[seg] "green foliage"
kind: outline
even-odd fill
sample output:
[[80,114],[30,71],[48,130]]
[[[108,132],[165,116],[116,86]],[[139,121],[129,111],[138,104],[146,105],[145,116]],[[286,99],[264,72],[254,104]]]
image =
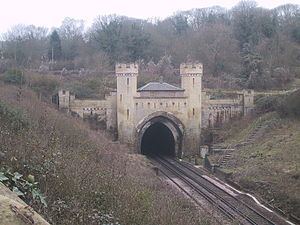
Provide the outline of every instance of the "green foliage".
[[83,80],[79,82],[75,82],[75,83],[69,85],[68,87],[71,91],[71,92],[75,93],[77,99],[78,98],[83,98],[81,99],[88,98],[103,98],[106,90],[103,84],[103,80],[98,78],[93,78],[91,79]]
[[134,62],[138,60],[147,58],[147,50],[148,46],[150,43],[150,35],[142,29],[142,26],[135,23],[131,25],[130,33],[124,37],[124,42],[126,43],[125,48],[126,48],[128,53],[128,57],[130,61]]
[[0,101],[0,122],[3,124],[9,124],[13,130],[17,131],[18,130],[26,128],[29,126],[29,122],[28,120],[22,111],[15,109]]
[[[299,174],[300,133],[300,121],[290,117],[283,118],[276,112],[262,114],[258,117],[249,119],[246,124],[242,121],[238,121],[231,123],[224,127],[222,132],[231,134],[225,138],[227,145],[232,147],[238,143],[243,143],[251,138],[254,141],[241,148],[233,153],[233,158],[228,162],[227,167],[235,174],[231,177],[244,188],[249,190],[287,213],[292,213],[299,216],[299,187],[300,183]],[[275,105],[279,107],[290,95],[280,97]],[[269,99],[275,100],[279,96],[269,96]],[[296,101],[296,94],[293,92],[294,99]]]
[[175,15],[172,19],[172,24],[174,28],[175,32],[177,35],[181,35],[186,33],[189,27],[188,21],[188,17],[182,14],[177,14],[179,15]]
[[48,58],[51,60],[57,60],[61,59],[62,53],[61,41],[59,36],[56,30],[54,30],[50,36],[50,40],[48,52]]
[[[285,75],[292,78],[297,75],[296,70],[299,64],[299,42],[300,38],[299,21],[299,5],[288,4],[280,6],[274,9],[266,9],[258,6],[255,1],[248,0],[240,2],[230,10],[217,6],[177,12],[165,19],[152,21],[138,19],[115,15],[101,16],[97,18],[90,29],[85,29],[83,21],[69,18],[65,18],[60,27],[47,37],[48,32],[46,28],[31,26],[17,25],[4,35],[3,52],[4,60],[9,67],[14,64],[18,66],[23,66],[30,69],[39,67],[41,58],[46,62],[45,49],[48,49],[48,58],[56,61],[50,66],[51,70],[62,69],[78,69],[83,68],[88,69],[111,70],[110,66],[119,61],[127,62],[138,61],[146,66],[151,60],[156,63],[166,55],[172,56],[172,64],[176,69],[179,63],[184,62],[189,54],[192,61],[201,61],[205,67],[205,73],[213,76],[205,76],[209,83],[210,88],[222,85],[223,87],[238,86],[258,88],[281,87],[285,86],[293,79],[286,79],[286,82],[274,81],[272,72],[277,68],[285,68]],[[230,81],[216,84],[214,78],[225,78]],[[249,53],[244,52],[245,44],[251,47]],[[168,76],[166,81],[170,82],[174,80],[173,76]]]
[[259,98],[256,102],[256,111],[259,113],[265,113],[275,111],[279,113],[282,117],[289,117],[300,118],[300,90],[291,93],[283,96],[282,95],[266,96]]
[[280,101],[281,96],[273,95],[269,96],[266,96],[262,97],[257,100],[255,105],[256,111],[256,112],[261,113],[265,113],[275,111],[277,110],[280,104],[281,100]]
[[121,37],[122,25],[122,19],[121,17],[111,16],[108,16],[104,17],[99,17],[95,22],[93,26],[92,41],[96,42],[97,47],[100,47],[109,57],[111,61],[112,62],[118,59],[119,58],[118,56],[120,52]]
[[280,115],[284,117],[292,117],[300,119],[300,90],[298,90],[281,98],[279,106],[277,110]]
[[16,85],[20,85],[25,83],[25,78],[22,71],[16,69],[12,69],[8,71],[7,71],[2,78],[2,80],[6,83]]
[[27,178],[24,178],[23,175],[17,172],[12,173],[9,169],[3,168],[0,171],[0,182],[2,183],[10,189],[20,197],[28,203],[28,202],[33,200],[33,201],[37,200],[39,202],[45,207],[47,207],[47,204],[45,198],[41,192],[39,188],[39,183],[34,181],[34,176],[30,174],[29,174]]
[[91,35],[91,40],[97,48],[100,48],[104,53],[108,55],[111,64],[113,64],[117,61],[121,60],[126,61],[135,61],[139,59],[147,59],[147,49],[149,48],[150,40],[150,34],[145,30],[141,21],[119,16],[110,16],[104,16],[97,19],[93,25]]
[[35,79],[31,80],[29,86],[36,92],[46,97],[51,97],[57,89],[59,86],[59,82],[55,79],[50,78],[42,76],[40,77],[35,77]]
[[299,43],[300,43],[300,27],[295,27],[292,32],[292,36],[295,40],[296,41]]

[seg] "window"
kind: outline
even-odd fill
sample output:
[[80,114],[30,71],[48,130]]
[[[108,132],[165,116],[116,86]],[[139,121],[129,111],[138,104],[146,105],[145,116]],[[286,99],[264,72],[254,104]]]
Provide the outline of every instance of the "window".
[[195,108],[193,108],[193,116],[195,116]]
[[62,91],[63,95],[65,95],[65,90]]
[[129,109],[127,109],[127,121],[129,118]]
[[122,94],[120,94],[120,102],[122,102]]
[[127,78],[127,85],[129,85],[129,78]]
[[192,82],[193,80],[193,88],[195,84],[195,78],[193,78]]
[[148,102],[148,108],[150,108],[150,102]]
[[156,103],[154,103],[154,108],[156,108]]

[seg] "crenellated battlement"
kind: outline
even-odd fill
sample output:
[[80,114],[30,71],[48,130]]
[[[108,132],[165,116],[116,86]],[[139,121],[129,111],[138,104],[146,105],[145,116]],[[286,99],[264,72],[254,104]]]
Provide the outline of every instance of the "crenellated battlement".
[[117,63],[115,69],[115,73],[118,74],[138,74],[138,64],[134,63],[127,63],[129,64],[123,63]]
[[197,74],[198,75],[202,75],[203,73],[203,64],[201,63],[184,63],[180,64],[180,75],[188,75],[192,74],[193,75]]
[[[109,95],[105,95],[105,100],[95,99],[89,99],[83,100],[76,99],[74,94],[68,90],[61,90],[55,95],[53,99],[61,110],[77,115],[83,118],[97,119],[95,126],[105,127],[122,143],[127,144],[137,152],[142,154],[163,153],[178,157],[195,154],[200,148],[200,138],[202,128],[212,128],[217,127],[230,120],[239,116],[244,116],[250,114],[254,109],[254,92],[251,90],[236,91],[233,93],[224,91],[224,98],[217,98],[219,90],[207,90],[207,94],[202,92],[202,77],[204,68],[202,63],[181,63],[180,68],[181,88],[164,82],[162,80],[146,84],[138,89],[138,81],[139,65],[136,63],[119,63],[115,65],[116,83],[116,90]],[[170,147],[166,150],[166,146]],[[152,142],[155,142],[152,147]]]

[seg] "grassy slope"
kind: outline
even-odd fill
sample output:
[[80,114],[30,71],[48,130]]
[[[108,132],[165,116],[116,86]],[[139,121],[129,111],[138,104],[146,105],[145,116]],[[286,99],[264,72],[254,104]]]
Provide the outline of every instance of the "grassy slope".
[[261,124],[264,130],[263,134],[257,137],[254,143],[238,149],[234,154],[227,169],[234,172],[233,178],[244,187],[255,192],[260,196],[269,201],[274,205],[282,209],[287,212],[291,212],[300,217],[300,121],[292,119],[283,119],[279,117],[277,113],[268,113],[259,118],[252,120],[243,120],[240,124],[236,122],[230,127],[225,128],[227,133],[224,138],[226,144],[235,144],[244,140],[257,126]]
[[111,143],[104,134],[92,131],[80,120],[58,112],[52,106],[40,101],[36,94],[26,88],[22,89],[20,101],[18,101],[18,88],[0,83],[0,103],[10,110],[20,112],[15,115],[22,121],[26,122],[24,126],[14,120],[10,120],[8,115],[0,115],[0,150],[1,154],[0,167],[7,166],[23,174],[33,174],[41,185],[41,189],[47,198],[48,208],[44,208],[33,202],[29,202],[37,210],[50,222],[54,224],[119,224],[143,224],[211,224],[206,217],[179,196],[177,192],[170,189],[161,183],[149,166],[148,162],[142,156],[129,154],[124,146]]

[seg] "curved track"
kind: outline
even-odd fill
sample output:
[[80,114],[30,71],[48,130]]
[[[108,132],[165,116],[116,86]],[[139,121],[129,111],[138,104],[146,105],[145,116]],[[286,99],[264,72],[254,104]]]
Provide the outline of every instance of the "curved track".
[[230,194],[224,190],[202,176],[199,172],[187,165],[176,160],[169,158],[157,156],[151,158],[160,165],[162,173],[175,183],[178,187],[182,190],[198,204],[200,205],[200,202],[195,199],[196,198],[187,192],[184,187],[177,182],[176,179],[179,179],[192,189],[196,193],[200,195],[209,202],[213,205],[217,207],[226,217],[233,221],[237,221],[241,224],[264,225],[287,224],[288,223],[281,223],[275,222],[268,218],[260,212],[250,205],[242,201],[236,197]]

